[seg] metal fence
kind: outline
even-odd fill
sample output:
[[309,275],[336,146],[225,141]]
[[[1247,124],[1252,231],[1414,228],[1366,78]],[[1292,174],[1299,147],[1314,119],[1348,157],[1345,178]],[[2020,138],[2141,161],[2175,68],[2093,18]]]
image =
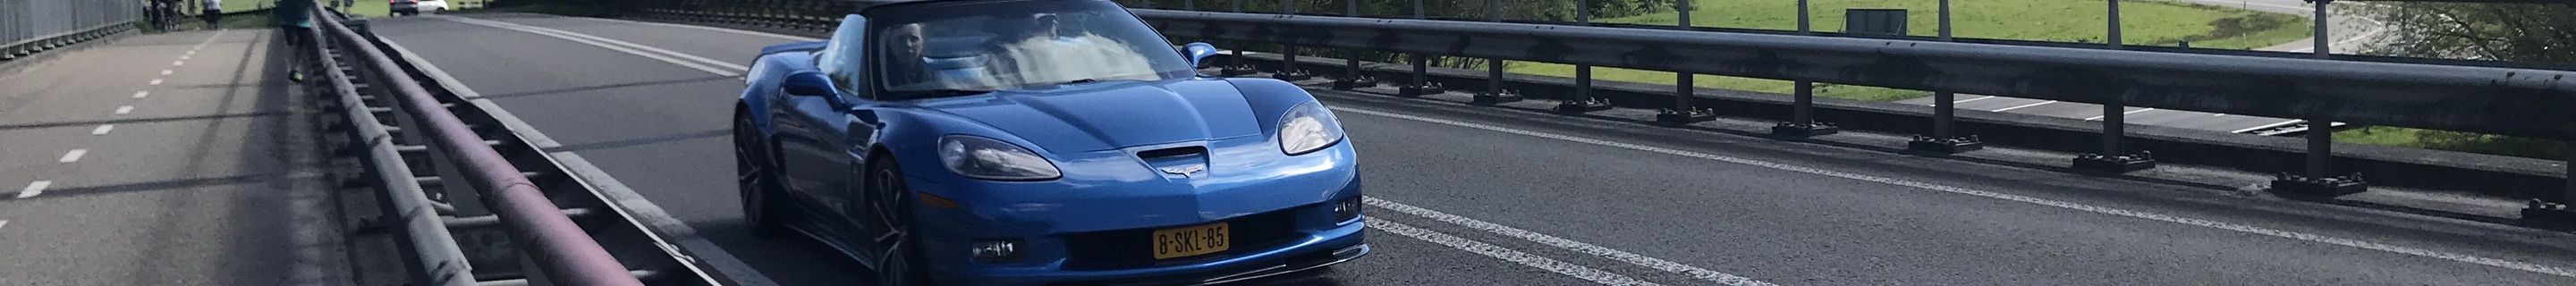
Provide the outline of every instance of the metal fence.
[[45,51],[131,29],[131,25],[141,13],[141,2],[124,0],[0,0],[0,61],[12,60]]
[[457,94],[454,83],[434,74],[396,45],[377,40],[360,21],[339,18],[316,5],[313,28],[290,36],[312,44],[296,51],[303,67],[316,70],[311,88],[324,97],[322,110],[342,111],[324,127],[341,134],[326,140],[354,174],[334,174],[344,187],[373,189],[372,196],[342,198],[372,202],[373,207],[342,209],[361,225],[353,240],[381,241],[398,246],[393,253],[374,253],[369,257],[392,257],[403,266],[403,285],[646,285],[693,286],[722,285],[693,254],[664,239],[662,230],[651,229],[627,212],[633,209],[602,194],[584,176],[513,131],[513,125],[486,109],[488,102]]

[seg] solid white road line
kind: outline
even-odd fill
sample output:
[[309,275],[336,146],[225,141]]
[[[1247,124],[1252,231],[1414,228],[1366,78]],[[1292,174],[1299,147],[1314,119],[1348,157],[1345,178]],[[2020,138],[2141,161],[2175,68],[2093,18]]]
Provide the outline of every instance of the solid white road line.
[[150,80],[149,84],[152,85],[160,85],[163,81],[163,79],[156,78],[151,80]]
[[88,151],[85,149],[72,149],[60,158],[59,162],[64,163],[70,163],[77,162]]
[[113,113],[122,115],[123,114],[129,114],[134,108],[129,105],[125,106],[121,106],[117,109]]
[[2302,120],[2297,120],[2293,119],[2269,124],[2260,125],[2232,131],[2230,133],[2241,133],[2264,129],[2274,128],[2277,127],[2296,124],[2304,121]]
[[115,126],[111,124],[103,124],[94,129],[91,133],[94,135],[103,135],[109,133]]
[[1659,285],[1651,282],[1637,280],[1626,276],[1529,254],[1501,247],[1410,226],[1385,220],[1367,220],[1366,225],[1374,229],[1406,236],[1492,257],[1607,285]]
[[2016,106],[1999,109],[1991,110],[1990,111],[2000,112],[2005,111],[2030,107],[2060,102],[2055,100],[2043,101],[2045,102],[2034,103]]
[[2077,203],[1882,177],[1771,162],[1627,143],[1532,131],[1472,123],[1345,107],[1335,109],[1341,111],[1448,125],[1603,146],[1689,157],[1781,170],[1873,182],[2019,202],[2118,216],[2166,222],[2365,249],[2505,268],[2566,277],[2576,277],[2576,271],[2566,268],[2369,242],[2350,239],[2154,213],[2088,205]]
[[147,97],[149,93],[148,91],[138,91],[131,97],[139,99]]
[[763,32],[731,29],[715,27],[687,25],[666,23],[636,21],[616,19],[581,17],[565,17],[568,18],[594,20],[634,24],[652,25],[659,26],[702,30],[746,35],[767,37],[805,42],[823,41],[823,39],[799,36],[775,34]]
[[1646,256],[1552,236],[1408,205],[1373,197],[1364,197],[1364,202],[1369,205],[1477,229],[1497,234],[1524,239],[1613,260],[1617,260],[1664,271],[1689,275],[1695,278],[1728,285],[1745,286],[1770,286],[1774,284]]
[[24,199],[36,196],[42,193],[47,187],[51,185],[51,181],[41,180],[31,182],[31,183],[14,196],[14,198]]
[[[775,282],[724,249],[700,236],[694,228],[667,213],[660,207],[571,151],[558,151],[546,153],[566,169],[590,184],[613,208],[653,230],[647,234],[677,244],[677,248],[686,250],[741,286],[777,286]],[[491,101],[483,98],[468,85],[451,77],[433,63],[419,58],[401,45],[388,39],[379,39],[398,53],[404,54],[401,60],[409,61],[451,92],[469,100],[504,124],[507,128],[540,149],[554,148],[562,146]]]
[[1962,103],[1994,98],[1998,97],[1989,95],[1987,96],[1983,96],[1975,98],[1958,100],[1953,103]]
[[[2127,111],[2120,114],[2124,115],[2128,114],[2132,114],[2154,110],[2158,110],[2155,108],[2144,108],[2142,109]],[[2099,116],[2091,117],[2084,120],[2100,120],[2107,117],[2107,115],[2103,116]]]
[[749,70],[745,66],[616,40],[545,28],[502,22],[450,16],[430,16],[434,18],[469,24],[537,34],[594,46],[645,57],[729,77],[741,76],[740,71]]

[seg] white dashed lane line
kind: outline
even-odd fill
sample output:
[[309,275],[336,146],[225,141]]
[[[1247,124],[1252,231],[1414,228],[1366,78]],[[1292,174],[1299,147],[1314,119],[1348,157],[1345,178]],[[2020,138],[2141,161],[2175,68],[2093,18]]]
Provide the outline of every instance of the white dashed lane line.
[[149,95],[149,91],[136,91],[132,96],[133,98],[137,98],[138,99],[147,97]]
[[128,114],[135,108],[130,105],[125,106],[121,106],[117,109],[116,109],[114,113],[119,115]]
[[96,135],[104,135],[110,132],[115,126],[111,124],[104,124],[95,128],[91,134]]
[[174,72],[171,70],[165,69],[160,72],[161,75],[170,75]]
[[58,162],[65,163],[71,163],[76,162],[84,155],[88,152],[86,149],[74,149],[67,152]]
[[151,80],[150,79],[149,85],[160,85],[163,81],[163,79],[156,78]]
[[1368,227],[1483,255],[1517,263],[1599,283],[1605,285],[1659,285],[1610,272],[1538,256],[1502,247],[1384,220],[1367,220],[1365,223]]
[[180,66],[184,64],[184,61],[173,61],[172,65],[175,66]]
[[1368,205],[1485,231],[1491,233],[1528,240],[1596,256],[1674,273],[1689,275],[1693,278],[1732,286],[1777,286],[1770,283],[1684,264],[1539,233],[1399,203],[1374,197],[1364,197],[1364,203]]
[[33,197],[42,193],[43,190],[51,185],[50,181],[41,180],[32,182],[13,197],[22,199]]

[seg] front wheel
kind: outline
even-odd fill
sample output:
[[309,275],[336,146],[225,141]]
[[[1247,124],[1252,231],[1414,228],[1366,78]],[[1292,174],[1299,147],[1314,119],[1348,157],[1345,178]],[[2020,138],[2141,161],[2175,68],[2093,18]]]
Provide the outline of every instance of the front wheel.
[[931,285],[923,261],[921,247],[913,229],[914,223],[910,214],[912,197],[903,177],[901,169],[890,155],[880,153],[872,157],[868,166],[867,186],[866,193],[880,233],[873,240],[879,248],[877,260],[877,285],[890,286]]
[[738,188],[745,223],[756,237],[776,237],[784,235],[787,231],[777,208],[779,198],[775,197],[780,189],[775,166],[768,155],[765,140],[761,140],[758,130],[748,118],[737,118],[734,127],[734,149],[737,160]]

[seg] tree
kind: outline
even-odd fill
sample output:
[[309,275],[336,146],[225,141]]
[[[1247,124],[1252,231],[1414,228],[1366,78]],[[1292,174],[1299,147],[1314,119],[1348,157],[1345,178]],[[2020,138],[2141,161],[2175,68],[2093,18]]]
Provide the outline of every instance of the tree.
[[[2394,56],[2550,63],[2576,63],[2576,4],[2528,4],[2418,2],[2366,3],[2338,8],[2387,24],[2386,38],[2367,48],[2368,53]],[[2426,130],[2417,133],[2416,143],[2422,148],[2549,159],[2564,158],[2564,141],[2504,136],[2464,132]]]
[[2352,5],[2341,8],[2386,24],[2390,30],[2385,41],[2371,47],[2373,53],[2399,56],[2532,62],[2576,63],[2576,27],[2576,5],[2560,4],[2415,2],[2395,2]]

